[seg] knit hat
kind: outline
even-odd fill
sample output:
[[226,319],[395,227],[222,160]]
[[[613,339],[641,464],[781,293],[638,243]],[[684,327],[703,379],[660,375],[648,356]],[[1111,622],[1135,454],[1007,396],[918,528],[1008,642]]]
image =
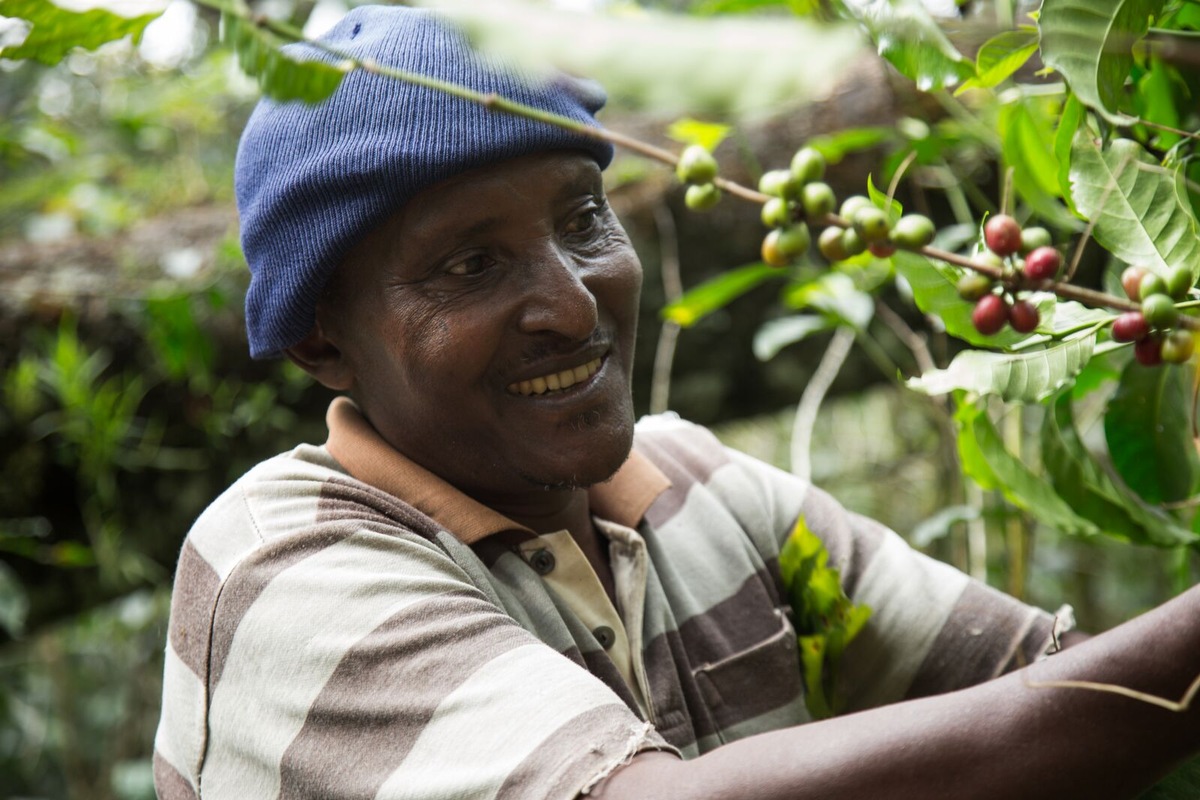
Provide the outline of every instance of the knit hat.
[[[332,97],[317,105],[261,99],[250,119],[240,142],[234,173],[243,250],[252,274],[245,307],[251,355],[256,358],[272,357],[303,339],[313,327],[318,299],[329,277],[354,244],[424,188],[467,170],[527,154],[554,149],[580,149],[590,154],[603,170],[613,158],[612,145],[544,123],[492,110],[442,92],[357,70],[347,75]],[[592,125],[606,98],[598,86],[560,76],[547,82],[526,78],[471,50],[465,38],[430,11],[392,6],[363,6],[351,11],[321,39],[353,57],[433,77],[504,97]],[[293,58],[337,60],[303,42],[283,48]]]

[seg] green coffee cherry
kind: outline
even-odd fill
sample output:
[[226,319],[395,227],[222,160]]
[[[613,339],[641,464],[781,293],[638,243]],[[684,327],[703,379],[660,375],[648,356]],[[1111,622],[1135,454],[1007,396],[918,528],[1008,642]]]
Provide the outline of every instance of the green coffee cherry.
[[836,262],[844,260],[850,256],[843,243],[843,230],[835,226],[829,226],[822,231],[818,238],[818,249],[826,259],[832,262]]
[[791,221],[791,213],[788,202],[780,197],[771,197],[761,208],[761,220],[764,226],[771,228],[783,227]]
[[711,182],[717,175],[718,167],[716,160],[709,151],[699,145],[689,145],[681,154],[676,168],[677,176],[684,182],[695,184],[702,184]]
[[793,200],[798,199],[804,185],[795,179],[789,170],[778,169],[780,170],[771,170],[763,174],[759,182],[758,188],[763,194]]
[[811,235],[808,227],[805,223],[801,222],[781,229],[778,245],[782,253],[790,259],[800,256],[807,252],[811,244]]
[[1193,284],[1193,276],[1190,268],[1183,266],[1175,266],[1168,271],[1165,281],[1167,292],[1172,298],[1180,300],[1186,297]]
[[803,147],[795,153],[790,165],[790,170],[794,177],[802,183],[820,180],[824,174],[826,163],[824,156],[818,151],[810,147]]
[[1148,323],[1153,327],[1160,329],[1172,327],[1178,319],[1179,313],[1172,299],[1164,293],[1153,293],[1143,299],[1141,306],[1142,313]]
[[874,206],[868,206],[857,210],[851,220],[854,228],[867,243],[883,242],[888,239],[890,227],[888,217],[884,211]]
[[1167,285],[1163,278],[1152,272],[1147,272],[1142,278],[1139,284],[1139,299],[1144,300],[1153,295],[1164,295],[1168,294]]
[[802,202],[805,212],[810,219],[820,217],[832,212],[836,205],[836,198],[832,188],[827,184],[819,181],[806,184],[802,191]]
[[1195,349],[1195,342],[1193,334],[1189,331],[1181,330],[1175,330],[1167,334],[1163,341],[1161,354],[1163,362],[1179,364],[1186,362],[1192,355]]
[[1021,234],[1021,243],[1019,251],[1020,255],[1025,255],[1040,247],[1047,247],[1052,246],[1053,240],[1049,231],[1043,227],[1034,226],[1022,229]]
[[900,218],[892,228],[890,236],[892,242],[901,247],[908,249],[917,249],[929,245],[933,240],[936,232],[933,222],[927,217],[917,214],[910,214]]
[[694,211],[707,211],[714,207],[721,199],[721,191],[712,183],[689,185],[685,195],[685,202],[688,208]]
[[848,221],[852,221],[855,214],[858,210],[868,207],[874,207],[872,202],[867,197],[860,195],[853,195],[844,200],[839,211],[839,215]]
[[855,229],[851,227],[843,230],[841,236],[843,248],[847,254],[847,258],[860,254],[866,250],[868,244]]
[[968,273],[960,278],[956,285],[959,296],[966,301],[975,302],[991,292],[993,285],[989,278],[979,273]]

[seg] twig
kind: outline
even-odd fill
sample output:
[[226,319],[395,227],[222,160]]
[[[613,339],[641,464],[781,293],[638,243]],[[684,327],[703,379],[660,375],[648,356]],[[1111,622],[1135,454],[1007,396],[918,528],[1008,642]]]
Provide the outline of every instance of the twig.
[[[666,303],[671,304],[683,294],[678,251],[676,225],[669,207],[664,203],[655,206],[655,220],[660,247],[660,268]],[[669,408],[670,377],[680,326],[675,321],[665,320],[661,327],[653,366],[649,408],[651,414],[664,413]]]
[[794,421],[791,445],[791,472],[806,480],[811,478],[811,442],[818,412],[825,396],[845,361],[856,338],[854,330],[846,325],[837,328],[816,370],[806,386],[801,396]]
[[1162,697],[1128,688],[1120,685],[1087,681],[1064,680],[1060,681],[1039,681],[1025,680],[1026,685],[1033,688],[1067,688],[1082,689],[1115,694],[1160,707],[1173,712],[1180,713],[1188,710],[1200,689],[1200,675],[1198,675],[1179,701],[1170,700]]
[[924,338],[911,329],[900,315],[895,312],[885,303],[877,298],[875,302],[876,317],[880,319],[901,341],[912,352],[921,374],[935,370],[936,366],[932,355]]

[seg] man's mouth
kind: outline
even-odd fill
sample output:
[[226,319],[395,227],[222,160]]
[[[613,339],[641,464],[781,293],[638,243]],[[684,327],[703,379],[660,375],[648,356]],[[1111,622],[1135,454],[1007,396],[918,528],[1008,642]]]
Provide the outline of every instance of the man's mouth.
[[538,395],[565,390],[578,383],[588,379],[598,371],[602,364],[602,358],[599,357],[573,368],[527,380],[518,381],[507,386],[507,392],[524,396]]

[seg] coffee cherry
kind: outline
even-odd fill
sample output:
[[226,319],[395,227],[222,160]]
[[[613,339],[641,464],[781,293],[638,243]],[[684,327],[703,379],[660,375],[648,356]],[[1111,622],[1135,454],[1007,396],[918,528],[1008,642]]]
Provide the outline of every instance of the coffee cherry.
[[818,151],[810,147],[803,147],[795,153],[790,165],[790,170],[794,177],[802,183],[820,180],[824,174],[826,163],[824,156]]
[[759,191],[765,194],[790,200],[798,199],[804,184],[795,179],[789,170],[778,169],[765,172],[760,179],[758,187]]
[[1009,215],[996,215],[989,218],[984,226],[984,235],[985,243],[990,250],[1000,256],[1008,256],[1018,252],[1021,245],[1021,229],[1019,223]]
[[832,189],[828,184],[820,182],[813,182],[805,185],[802,191],[802,203],[806,214],[811,218],[817,218],[832,212],[836,204],[836,198]]
[[850,256],[843,244],[843,230],[835,226],[831,226],[824,229],[818,237],[818,249],[826,259],[832,262],[836,262],[844,260]]
[[1156,274],[1147,272],[1142,278],[1139,284],[1139,299],[1144,300],[1152,295],[1163,294],[1167,294],[1167,286],[1165,280]]
[[843,248],[849,256],[855,256],[865,251],[868,244],[855,229],[851,227],[843,230],[841,236]]
[[1165,279],[1168,294],[1173,298],[1179,300],[1186,298],[1188,291],[1193,287],[1193,278],[1191,269],[1182,265],[1170,268]]
[[1051,246],[1053,243],[1052,237],[1049,231],[1043,227],[1034,226],[1026,228],[1021,231],[1021,246],[1019,252],[1021,255],[1025,255],[1038,248]]
[[992,281],[986,276],[979,273],[971,273],[961,276],[956,285],[959,296],[966,301],[974,302],[991,293],[993,286]]
[[765,227],[772,228],[783,227],[791,221],[791,211],[787,201],[780,197],[771,197],[763,206],[761,212],[761,220]]
[[1031,251],[1026,258],[1022,269],[1025,276],[1032,281],[1050,280],[1056,277],[1062,265],[1062,258],[1057,250],[1049,246],[1042,246]]
[[697,184],[710,183],[717,174],[718,166],[716,161],[710,152],[700,145],[690,145],[680,155],[676,170],[678,177],[684,182]]
[[1161,329],[1172,327],[1178,319],[1179,313],[1170,297],[1161,293],[1154,293],[1143,299],[1141,307],[1142,313],[1148,323],[1154,328]]
[[770,266],[775,267],[783,267],[788,265],[790,260],[782,251],[779,246],[779,241],[782,229],[777,228],[770,231],[764,238],[761,247],[761,256],[763,261]]
[[1162,343],[1161,354],[1162,360],[1167,363],[1182,364],[1192,357],[1195,347],[1194,337],[1191,332],[1183,330],[1176,330],[1168,333]]
[[890,236],[892,242],[901,247],[908,249],[917,249],[927,246],[933,241],[936,231],[932,221],[923,215],[911,214],[900,218],[893,227]]
[[1120,279],[1123,289],[1130,300],[1137,302],[1141,301],[1140,286],[1141,281],[1148,272],[1146,268],[1138,266],[1130,266],[1123,271]]
[[697,211],[707,211],[714,207],[721,199],[721,193],[714,183],[702,183],[689,186],[685,195],[685,203],[690,210]]
[[1141,312],[1126,312],[1119,315],[1112,324],[1111,333],[1113,340],[1120,342],[1135,342],[1145,338],[1150,334],[1150,326]]
[[800,256],[807,252],[811,244],[811,235],[808,227],[805,223],[800,222],[781,229],[778,245],[782,253],[790,259]]
[[1006,302],[1000,295],[988,294],[978,301],[972,313],[972,322],[977,331],[985,335],[993,335],[1003,329],[1008,320],[1008,306]]
[[856,211],[851,221],[855,229],[864,240],[869,243],[886,241],[890,230],[890,224],[886,214],[883,210],[872,205]]
[[811,236],[807,226],[803,222],[784,228],[777,228],[769,232],[763,241],[761,252],[763,261],[771,266],[778,267],[785,266],[790,263],[797,257],[804,254],[811,243]]
[[855,213],[862,208],[870,207],[874,207],[872,202],[867,197],[860,195],[852,195],[844,200],[839,210],[839,215],[847,221],[852,223]]
[[889,258],[897,252],[895,247],[885,242],[873,242],[868,245],[868,251],[878,258]]
[[1033,331],[1037,328],[1039,321],[1039,312],[1034,305],[1025,300],[1019,300],[1010,307],[1008,314],[1008,322],[1014,330],[1020,333],[1028,333]]
[[1157,336],[1151,335],[1136,342],[1134,346],[1134,354],[1137,361],[1144,366],[1154,366],[1162,363],[1162,358],[1163,340]]
[[1000,270],[1005,270],[1006,265],[1004,259],[1000,256],[986,249],[974,255],[973,261]]

